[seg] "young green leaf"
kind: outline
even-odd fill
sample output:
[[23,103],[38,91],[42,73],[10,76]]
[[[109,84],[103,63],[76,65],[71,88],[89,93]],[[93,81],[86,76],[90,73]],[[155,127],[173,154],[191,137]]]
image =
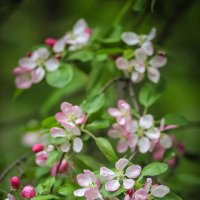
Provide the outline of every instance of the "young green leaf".
[[164,117],[165,121],[166,124],[169,125],[173,124],[174,125],[180,126],[184,126],[188,124],[188,120],[183,116],[177,113],[173,113],[169,114]]
[[81,50],[83,51],[73,52],[70,56],[69,54],[68,60],[78,60],[82,62],[87,62],[93,59],[93,55],[94,56],[92,52],[87,50]]
[[52,117],[49,117],[43,120],[41,124],[42,127],[45,128],[51,128],[52,126],[56,126],[58,124],[57,121],[56,121],[54,116],[50,116]]
[[156,200],[182,200],[182,198],[174,193],[172,192],[171,192],[162,198],[153,198]]
[[142,177],[145,176],[155,176],[159,175],[163,173],[168,169],[168,165],[164,163],[154,162],[146,166],[142,169],[141,175]]
[[83,102],[82,107],[84,111],[85,112],[89,114],[92,114],[96,112],[103,107],[105,100],[104,94],[100,94],[96,95],[92,97],[89,98]]
[[47,165],[51,166],[58,160],[60,153],[57,151],[51,151],[48,155]]
[[69,182],[63,186],[59,189],[58,188],[58,193],[65,196],[72,195],[75,190],[77,189],[77,185],[76,185],[72,183]]
[[104,138],[100,137],[99,137],[95,139],[95,141],[97,145],[101,151],[110,162],[116,162],[117,160],[117,155],[116,155],[114,150],[112,146],[108,140]]
[[149,107],[159,99],[164,91],[166,87],[166,86],[162,80],[159,84],[148,83],[143,86],[139,93],[139,101],[143,106],[147,108]]
[[96,120],[86,126],[89,128],[94,129],[101,129],[108,128],[110,123],[108,122],[110,121],[104,120]]
[[30,199],[32,200],[49,200],[60,199],[60,197],[53,195],[41,195],[43,196],[39,196],[32,198]]
[[46,76],[46,80],[49,85],[53,87],[60,88],[62,88],[68,84],[73,78],[74,73],[73,72],[73,66],[68,64],[62,64],[57,70],[52,72],[48,72]]

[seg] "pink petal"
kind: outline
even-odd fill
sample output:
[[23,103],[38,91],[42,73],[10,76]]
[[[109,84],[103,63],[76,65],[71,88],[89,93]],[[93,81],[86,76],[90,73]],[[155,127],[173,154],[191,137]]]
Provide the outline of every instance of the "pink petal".
[[154,67],[158,68],[164,66],[167,62],[167,58],[163,55],[158,55],[160,54],[156,55],[152,58],[151,59],[149,62],[152,67]]
[[43,79],[45,75],[45,70],[41,67],[36,68],[38,69],[33,70],[31,74],[33,83],[40,83],[38,82],[42,81],[42,79]]
[[151,178],[147,178],[147,180],[144,186],[144,189],[148,192],[150,189],[152,185],[152,179]]
[[150,41],[146,41],[148,42],[143,43],[141,47],[145,53],[149,56],[151,56],[152,55],[154,51],[152,43]]
[[127,188],[127,190],[132,188],[134,186],[135,182],[133,179],[124,179],[123,181],[123,185],[126,190]]
[[89,175],[87,174],[78,174],[77,177],[77,181],[80,186],[85,187],[89,187],[92,183],[92,181]]
[[65,46],[66,43],[64,38],[60,38],[62,39],[57,40],[53,47],[53,51],[56,53],[60,53],[64,50]]
[[130,166],[126,169],[125,176],[127,176],[129,178],[135,178],[139,176],[141,171],[141,167],[138,165],[134,165],[134,164]]
[[117,144],[117,152],[122,153],[126,152],[128,148],[128,145],[127,140],[123,139],[120,139],[118,143]]
[[160,78],[160,73],[157,68],[153,67],[148,67],[148,77],[152,82],[157,83],[159,82]]
[[64,113],[60,112],[56,113],[55,117],[58,122],[60,123],[64,123],[68,121],[66,115]]
[[19,60],[19,64],[21,67],[25,67],[25,68],[30,70],[34,69],[37,65],[31,58],[26,57],[24,58],[23,58]]
[[49,56],[49,52],[47,48],[43,47],[42,47],[38,49],[32,53],[31,58],[32,60],[37,61],[39,59],[46,60]]
[[160,140],[160,144],[163,148],[167,149],[171,147],[172,147],[173,141],[171,137],[165,134],[161,136]]
[[51,136],[55,138],[60,137],[66,137],[66,131],[64,129],[56,127],[54,127],[50,129],[51,135]]
[[113,179],[116,175],[113,171],[105,167],[101,167],[100,170],[100,174],[105,180],[109,180]]
[[137,83],[141,81],[144,77],[144,74],[139,73],[135,71],[136,72],[132,72],[131,77],[132,82]]
[[156,28],[152,28],[148,36],[147,35],[147,40],[149,40],[149,41],[154,39],[156,35]]
[[133,32],[124,32],[122,35],[122,40],[128,45],[135,45],[139,43],[138,35]]
[[51,58],[44,63],[46,64],[44,64],[47,71],[54,71],[58,69],[59,65],[59,61],[55,58]]
[[142,116],[139,121],[139,123],[140,127],[144,129],[148,129],[153,126],[154,120],[153,116],[149,114]]
[[86,198],[86,199],[90,200],[94,200],[98,199],[102,197],[98,189],[96,188],[91,188],[87,190],[84,195]]
[[147,56],[143,49],[139,48],[135,50],[135,54],[136,60],[138,60],[145,61],[147,57]]
[[123,136],[123,130],[118,124],[114,124],[112,128],[112,130],[111,128],[108,132],[108,136],[115,139],[119,138],[122,134]]
[[153,140],[155,140],[159,139],[160,135],[160,132],[158,128],[152,128],[148,130],[147,130],[145,134],[146,134],[147,137]]
[[84,32],[84,31],[88,26],[85,20],[83,19],[79,19],[75,24],[73,27],[73,33],[75,34],[79,34]]
[[117,105],[120,110],[123,110],[127,112],[130,112],[130,106],[126,101],[122,100],[118,100]]
[[81,197],[83,197],[85,193],[88,189],[89,188],[81,188],[83,189],[78,189],[74,191],[74,196]]
[[134,194],[134,200],[147,200],[148,195],[147,191],[143,189],[141,189],[137,190]]
[[78,153],[79,152],[82,150],[83,146],[83,144],[82,139],[81,139],[77,137],[73,140],[73,150]]
[[119,159],[115,164],[115,168],[119,171],[123,171],[123,170],[127,165],[129,161],[127,159],[123,158],[121,159]]
[[130,148],[135,149],[136,146],[138,142],[138,136],[135,134],[131,134],[130,138],[128,140],[128,144]]
[[20,89],[27,89],[31,87],[33,82],[32,81],[31,75],[27,73],[20,75],[16,77],[15,82],[16,87]]
[[129,64],[129,62],[122,57],[120,57],[116,59],[116,64],[118,69],[124,70],[128,70]]
[[111,192],[115,191],[119,189],[120,185],[118,180],[110,180],[106,182],[105,187],[106,190]]
[[71,144],[67,141],[61,145],[60,146],[61,151],[64,152],[68,152],[70,150]]
[[129,122],[125,124],[125,128],[127,132],[128,131],[130,133],[135,133],[137,131],[138,127],[138,123],[136,121],[132,120],[131,121],[127,121]]
[[118,117],[122,114],[121,113],[117,108],[110,108],[109,107],[108,112],[112,117]]

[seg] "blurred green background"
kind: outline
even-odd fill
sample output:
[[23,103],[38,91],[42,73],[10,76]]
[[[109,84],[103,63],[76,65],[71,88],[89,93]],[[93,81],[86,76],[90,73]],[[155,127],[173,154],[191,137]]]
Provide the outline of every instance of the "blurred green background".
[[[122,0],[47,0],[43,1],[39,0],[6,0],[0,2],[0,85],[1,99],[0,104],[1,108],[0,123],[1,128],[0,135],[0,172],[12,161],[21,155],[27,150],[21,143],[21,136],[23,135],[24,127],[30,119],[44,118],[47,112],[39,110],[45,103],[54,91],[46,83],[42,83],[31,88],[13,102],[13,95],[15,90],[14,79],[12,72],[13,68],[17,66],[18,59],[31,49],[32,46],[42,43],[46,37],[60,37],[64,34],[66,30],[70,29],[75,21],[80,18],[85,18],[91,27],[101,27],[107,28],[111,25],[118,15],[126,1]],[[154,107],[150,110],[159,117],[167,113],[173,112],[177,112],[182,114],[191,121],[193,125],[182,130],[177,134],[181,141],[185,144],[188,151],[195,152],[193,159],[184,158],[175,173],[183,174],[182,178],[178,179],[175,183],[178,191],[182,191],[186,198],[197,199],[195,191],[200,185],[199,173],[200,135],[200,96],[199,92],[200,82],[200,69],[199,65],[200,53],[200,1],[196,0],[166,0],[156,0],[153,13],[150,8],[151,0],[138,0],[144,2],[143,7],[141,2],[134,6],[135,11],[131,8],[125,14],[120,23],[123,25],[124,31],[136,31],[139,33],[148,33],[152,27],[156,27],[158,35],[156,43],[167,51],[169,61],[167,66],[162,69],[162,74],[166,78],[168,86],[167,90],[164,95]],[[67,99],[78,99],[73,101],[79,102],[84,98],[79,95],[71,95],[64,98]],[[58,103],[48,114],[52,114],[60,108]],[[137,11],[141,7],[142,12]],[[188,177],[190,173],[193,175]]]

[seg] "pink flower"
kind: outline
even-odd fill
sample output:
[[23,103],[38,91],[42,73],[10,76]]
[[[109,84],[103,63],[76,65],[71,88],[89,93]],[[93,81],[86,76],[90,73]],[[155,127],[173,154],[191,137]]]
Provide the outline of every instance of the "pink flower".
[[46,44],[51,47],[53,47],[57,40],[54,38],[46,38],[45,40],[45,44]]
[[93,200],[97,199],[102,198],[102,196],[99,191],[101,183],[100,179],[95,176],[94,173],[89,170],[84,170],[84,173],[82,174],[77,175],[77,181],[79,185],[83,187],[84,188],[79,189],[74,191],[74,195],[79,197],[83,197],[83,196],[88,200]]
[[32,151],[35,153],[37,153],[44,150],[44,145],[42,144],[36,144],[32,147]]
[[34,187],[33,187],[29,185],[28,185],[24,187],[21,193],[21,196],[24,198],[29,199],[34,197],[35,195],[35,191]]
[[108,111],[111,116],[115,118],[116,118],[117,123],[120,125],[125,125],[131,118],[130,113],[131,115],[131,110],[130,106],[126,101],[122,100],[118,100],[117,105],[118,108],[109,108]]
[[160,124],[160,131],[163,132],[164,131],[174,129],[179,127],[176,125],[169,125],[165,126],[165,120],[164,119],[165,118],[161,119]]
[[56,113],[55,117],[58,122],[62,124],[70,124],[71,126],[80,124],[84,124],[86,120],[86,118],[85,114],[84,114],[79,106],[74,106],[71,104],[67,102],[65,102],[61,104],[61,108],[60,106],[62,112],[60,112]]
[[8,193],[7,195],[7,199],[4,200],[16,200],[14,196],[12,194]]
[[[63,159],[60,166],[58,170],[58,173],[65,173],[67,170],[69,166],[68,162],[64,159]],[[56,173],[58,166],[59,163],[57,162],[52,166],[51,171],[51,176],[55,176],[56,174]]]
[[81,135],[81,133],[78,127],[70,125],[71,124],[63,124],[61,125],[65,128],[61,128],[55,127],[51,128],[50,133],[51,131],[51,136],[55,138],[66,138],[66,140],[60,146],[61,151],[63,152],[67,152],[69,151],[71,147],[71,142],[73,145],[73,150],[78,153],[79,152],[82,150],[83,144],[82,140],[79,136]]
[[82,48],[87,45],[88,42],[91,36],[92,32],[90,28],[88,28],[88,26],[85,20],[83,19],[79,19],[75,24],[72,31],[64,35],[62,38],[58,39],[54,46],[53,45],[53,50],[55,53],[59,53],[63,51],[64,50],[66,45],[70,46],[67,48],[71,51],[77,50]]
[[[126,152],[128,150],[129,146],[132,150],[135,149],[136,145],[137,145],[138,139],[137,135],[133,133],[137,130],[137,124],[133,121],[131,120],[127,125],[126,123],[126,128],[124,127],[119,126],[118,124],[114,124],[112,128],[108,132],[109,137],[116,139],[120,139],[119,140],[117,144],[117,152],[122,153]],[[129,129],[131,129],[130,130],[126,130]],[[130,131],[131,131],[133,132],[131,133]]]
[[16,176],[15,176],[10,179],[10,183],[13,189],[18,189],[19,188],[21,183],[20,182],[20,178]]
[[134,164],[130,166],[124,172],[125,167],[127,166],[129,161],[127,159],[121,158],[123,159],[118,160],[115,164],[116,171],[113,171],[105,167],[101,167],[100,171],[100,175],[106,180],[105,189],[112,192],[118,190],[120,187],[120,182],[122,179],[123,183],[123,187],[126,189],[131,189],[134,185],[135,183],[134,178],[136,178],[140,175],[141,169],[142,168],[138,165],[134,165]]

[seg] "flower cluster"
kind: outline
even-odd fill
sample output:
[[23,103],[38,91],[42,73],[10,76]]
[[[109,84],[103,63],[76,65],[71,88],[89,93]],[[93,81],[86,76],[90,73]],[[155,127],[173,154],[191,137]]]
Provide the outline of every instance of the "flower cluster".
[[[21,195],[21,197],[26,199],[30,199],[34,197],[36,193],[34,187],[33,187],[30,185],[26,185],[26,186],[22,188]],[[16,176],[15,176],[10,179],[10,183],[12,187],[13,190],[18,190],[20,188],[21,184],[20,178]],[[15,198],[12,194],[8,193],[7,198],[8,196],[8,200],[15,200]]]
[[116,64],[117,68],[124,71],[126,76],[130,74],[131,80],[135,83],[140,82],[144,77],[145,72],[147,72],[148,77],[152,82],[156,83],[159,81],[160,77],[160,73],[158,69],[166,64],[167,60],[164,52],[160,51],[156,52],[151,41],[152,40],[153,40],[156,34],[156,31],[154,27],[149,34],[150,35],[137,35],[136,33],[132,32],[126,32],[122,34],[122,39],[126,44],[130,46],[134,46],[136,45],[139,47],[134,51],[134,56],[135,57],[130,60],[125,59],[127,58],[122,57],[118,57],[116,60]]
[[[112,170],[106,167],[101,167],[100,171],[100,175],[96,176],[94,173],[89,170],[84,170],[84,174],[77,174],[77,182],[82,188],[74,191],[74,195],[78,197],[84,197],[88,200],[104,199],[102,193],[101,195],[100,189],[105,188],[106,191],[113,192],[119,190],[119,188],[124,188],[127,192],[123,200],[143,200],[152,199],[152,197],[156,197],[161,198],[168,194],[170,191],[168,187],[163,185],[152,185],[152,179],[149,177],[144,185],[140,184],[140,188],[135,187],[137,180],[134,180],[140,175],[141,171],[141,166],[133,164],[127,167],[129,163],[128,159],[123,158],[118,160],[115,164],[115,168],[116,169]],[[123,187],[119,187],[122,182]],[[118,199],[117,197],[112,199]],[[133,189],[137,188],[137,190]]]
[[56,113],[55,117],[58,123],[59,122],[61,126],[62,127],[54,127],[50,130],[52,138],[64,138],[63,143],[59,146],[61,151],[64,152],[68,152],[71,148],[71,143],[73,151],[77,152],[77,153],[81,151],[83,146],[83,143],[81,138],[80,137],[81,133],[79,125],[85,124],[86,120],[86,115],[84,114],[79,106],[74,106],[69,103],[65,102],[61,104],[61,112]]
[[117,144],[117,150],[119,153],[123,153],[127,151],[129,147],[132,151],[136,151],[136,149],[138,149],[140,153],[145,153],[149,151],[153,151],[154,147],[157,142],[163,144],[163,148],[167,149],[171,147],[171,140],[169,136],[167,134],[161,133],[163,131],[170,128],[174,128],[174,126],[168,127],[163,129],[155,126],[155,121],[152,115],[148,114],[142,116],[138,119],[134,119],[131,115],[131,109],[129,104],[123,100],[119,100],[117,104],[117,108],[108,108],[110,109],[108,111],[110,115],[116,119],[116,122],[108,132],[109,137],[116,139],[120,139],[119,140]]
[[19,60],[19,66],[14,69],[13,72],[16,77],[15,82],[16,87],[20,89],[26,89],[30,88],[34,84],[36,84],[42,81],[46,73],[46,72],[50,72],[54,71],[58,69],[60,65],[61,54],[65,49],[67,45],[69,51],[76,50],[80,49],[86,46],[91,36],[92,32],[85,21],[86,20],[80,19],[75,24],[72,31],[66,34],[60,39],[57,40],[53,38],[47,38],[44,43],[49,47],[41,47],[36,50],[32,52],[29,52],[27,56]]

